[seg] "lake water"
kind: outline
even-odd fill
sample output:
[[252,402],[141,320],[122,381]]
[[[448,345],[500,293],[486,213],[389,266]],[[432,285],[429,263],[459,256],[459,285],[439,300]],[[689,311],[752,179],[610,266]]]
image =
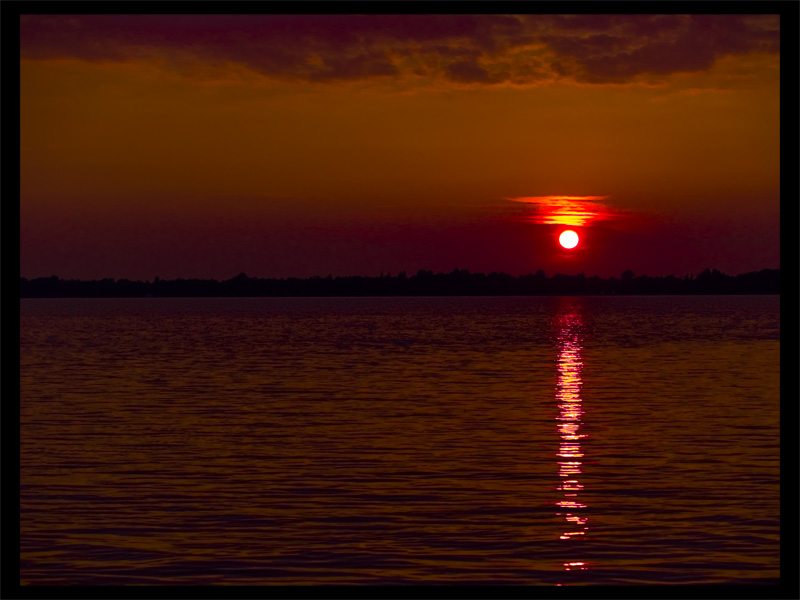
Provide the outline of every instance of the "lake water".
[[38,585],[171,584],[419,584],[612,585],[777,583],[779,575],[779,296],[773,296],[634,297],[99,299],[21,299],[21,583]]

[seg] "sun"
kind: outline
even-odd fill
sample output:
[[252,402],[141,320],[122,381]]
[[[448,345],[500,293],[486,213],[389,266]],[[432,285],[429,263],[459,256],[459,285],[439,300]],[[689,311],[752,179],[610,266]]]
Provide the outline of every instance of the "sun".
[[570,249],[576,247],[579,241],[579,237],[575,231],[569,230],[565,230],[560,235],[559,242],[563,248]]

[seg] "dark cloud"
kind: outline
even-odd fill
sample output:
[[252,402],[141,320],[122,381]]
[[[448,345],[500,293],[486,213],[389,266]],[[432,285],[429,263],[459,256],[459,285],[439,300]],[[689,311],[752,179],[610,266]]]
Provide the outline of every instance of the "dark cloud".
[[585,60],[598,55],[602,56],[616,53],[628,47],[630,42],[622,37],[599,34],[586,37],[556,36],[549,35],[541,36],[541,41],[545,42],[557,55],[566,56],[581,60]]
[[454,80],[468,83],[477,82],[489,82],[489,72],[475,64],[477,63],[466,61],[460,61],[451,64],[446,67],[446,71],[449,77]]
[[[614,27],[622,17],[617,15],[553,15],[549,20],[552,27],[560,30],[581,32],[586,31],[599,31],[608,30]],[[542,21],[541,17],[537,16],[530,16],[529,21]]]
[[[623,82],[645,74],[666,75],[674,72],[707,70],[720,56],[760,52],[779,53],[780,36],[778,16],[761,15],[534,15],[517,17],[501,15],[23,15],[20,22],[21,57],[29,60],[68,57],[89,61],[117,61],[147,59],[241,64],[265,76],[316,81],[347,80],[412,73],[440,76],[454,82],[492,84],[510,80],[517,83],[542,79],[546,70],[551,76],[568,76],[591,83]],[[547,51],[547,64],[541,63],[543,49]]]
[[309,79],[318,81],[333,80],[361,79],[373,76],[390,75],[396,75],[398,71],[397,67],[387,59],[385,53],[367,53],[351,57],[324,57],[322,66],[316,69],[308,75]]
[[431,49],[439,55],[445,57],[455,57],[459,58],[468,57],[476,60],[482,53],[478,48],[450,47],[441,45],[437,45]]
[[657,43],[649,44],[633,51],[610,55],[588,57],[581,61],[582,68],[581,78],[591,82],[603,82],[626,81],[633,77],[644,73],[660,75],[676,72],[699,71],[708,69],[713,65],[716,55],[712,46],[702,39],[692,37],[673,43]]
[[[678,72],[695,72],[709,69],[719,57],[730,55],[739,55],[754,52],[779,53],[779,23],[777,19],[764,21],[757,27],[749,21],[747,15],[725,15],[647,16],[611,16],[597,20],[587,17],[577,22],[566,22],[556,19],[561,28],[540,37],[556,55],[557,70],[560,74],[575,76],[578,80],[594,83],[626,82],[639,75],[665,75]],[[571,31],[579,25],[583,29],[591,31],[605,28],[607,33],[577,36]]]

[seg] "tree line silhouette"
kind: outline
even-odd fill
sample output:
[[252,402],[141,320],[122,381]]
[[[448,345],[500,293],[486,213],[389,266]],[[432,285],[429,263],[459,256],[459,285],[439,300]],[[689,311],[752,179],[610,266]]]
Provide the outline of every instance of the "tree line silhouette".
[[624,271],[619,278],[586,277],[582,272],[576,275],[557,274],[548,278],[543,270],[517,277],[502,273],[471,273],[465,269],[455,269],[449,273],[434,273],[430,270],[421,270],[409,277],[404,270],[395,276],[389,274],[372,277],[363,276],[294,278],[257,278],[241,273],[228,280],[200,279],[182,279],[166,280],[155,277],[152,282],[110,278],[86,281],[72,279],[64,280],[55,276],[31,279],[20,278],[20,297],[32,298],[83,297],[253,297],[272,296],[281,297],[304,296],[448,296],[471,295],[661,295],[684,294],[780,294],[780,269],[768,269],[731,276],[714,269],[706,269],[696,277],[690,274],[683,277],[635,275],[631,270]]

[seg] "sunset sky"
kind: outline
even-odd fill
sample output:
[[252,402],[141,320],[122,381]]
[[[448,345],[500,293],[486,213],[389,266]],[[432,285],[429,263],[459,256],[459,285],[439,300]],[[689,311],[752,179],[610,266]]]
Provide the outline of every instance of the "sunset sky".
[[[733,274],[779,266],[780,166],[780,23],[778,15],[419,15],[22,15],[20,22],[21,276],[92,279],[229,278],[240,272],[259,277],[366,275],[422,269],[554,273],[618,276],[626,269],[652,275],[698,273],[708,266]],[[573,251],[562,250],[556,241],[566,222],[579,232],[582,243]]]

